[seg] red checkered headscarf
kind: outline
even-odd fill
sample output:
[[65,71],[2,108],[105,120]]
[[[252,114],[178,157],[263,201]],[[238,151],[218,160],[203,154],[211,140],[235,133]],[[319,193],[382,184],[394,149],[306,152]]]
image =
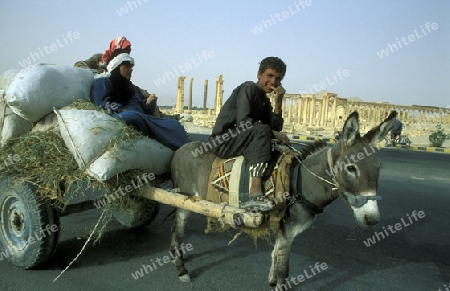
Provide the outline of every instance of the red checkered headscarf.
[[110,44],[109,49],[104,51],[102,58],[102,62],[106,64],[109,61],[115,50],[119,49],[123,50],[129,46],[131,51],[131,45],[130,41],[127,40],[126,37],[118,37],[114,39],[110,42]]

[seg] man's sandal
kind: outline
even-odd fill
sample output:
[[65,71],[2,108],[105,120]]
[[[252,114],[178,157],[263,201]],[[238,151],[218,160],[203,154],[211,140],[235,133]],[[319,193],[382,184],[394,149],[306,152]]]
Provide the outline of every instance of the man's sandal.
[[266,212],[272,210],[275,206],[269,202],[271,201],[262,193],[252,196],[250,196],[248,201],[243,203],[241,203],[240,207],[241,209],[245,209],[248,211],[253,211]]

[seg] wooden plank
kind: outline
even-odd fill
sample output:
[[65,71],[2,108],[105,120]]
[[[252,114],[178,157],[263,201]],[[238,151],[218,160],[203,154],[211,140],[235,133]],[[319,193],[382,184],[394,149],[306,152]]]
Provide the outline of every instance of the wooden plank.
[[236,224],[244,225],[248,227],[256,228],[260,226],[265,216],[261,213],[245,212],[245,210],[225,204],[217,204],[206,200],[202,200],[199,196],[188,196],[177,193],[167,191],[147,185],[138,192],[142,197],[179,208],[184,209],[210,217],[221,219],[226,224],[233,226],[237,226]]

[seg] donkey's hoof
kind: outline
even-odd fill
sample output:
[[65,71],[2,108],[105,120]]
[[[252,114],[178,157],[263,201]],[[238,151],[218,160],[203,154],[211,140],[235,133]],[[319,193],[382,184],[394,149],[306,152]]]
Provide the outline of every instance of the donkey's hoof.
[[191,282],[191,278],[189,274],[185,274],[177,276],[179,277],[180,281],[185,282]]

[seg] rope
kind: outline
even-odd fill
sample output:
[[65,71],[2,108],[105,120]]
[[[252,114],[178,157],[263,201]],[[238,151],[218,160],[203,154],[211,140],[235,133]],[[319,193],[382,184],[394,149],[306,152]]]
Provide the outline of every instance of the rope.
[[62,274],[66,272],[69,268],[78,258],[82,253],[91,239],[95,232],[95,231],[100,223],[105,213],[105,211],[103,211],[99,219],[94,227],[89,237],[78,254],[77,255],[68,265],[53,281],[54,282],[56,282]]
[[[300,159],[299,159],[297,155],[294,155],[295,157],[305,170],[307,170],[310,174],[327,183],[333,186],[332,190],[337,190],[338,188],[338,184],[336,183],[331,182],[325,179],[314,173],[304,165]],[[288,147],[292,148],[290,149],[296,152],[301,154],[300,152],[293,147],[291,146]]]

